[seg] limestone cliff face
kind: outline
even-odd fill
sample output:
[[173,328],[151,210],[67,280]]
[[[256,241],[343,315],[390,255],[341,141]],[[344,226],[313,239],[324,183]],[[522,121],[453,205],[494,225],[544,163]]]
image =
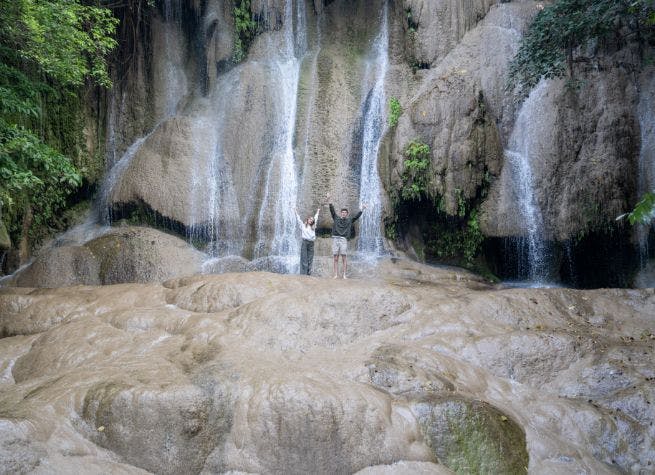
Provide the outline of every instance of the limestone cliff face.
[[494,0],[471,0],[463,2],[456,0],[404,0],[403,5],[407,27],[406,48],[409,58],[418,65],[433,67],[450,52],[457,45],[467,32],[476,27],[477,23],[485,17],[491,6],[499,3]]
[[[466,34],[460,29],[462,40],[451,48],[445,49],[429,63],[435,65],[426,70],[420,70],[415,73],[417,85],[409,94],[402,94],[403,85],[396,86],[404,111],[395,130],[390,131],[389,190],[397,189],[401,186],[405,148],[413,140],[420,140],[431,147],[430,179],[427,192],[433,197],[443,197],[444,210],[450,214],[456,214],[458,197],[469,199],[475,197],[481,187],[500,173],[502,162],[502,142],[503,122],[511,120],[514,105],[504,96],[503,89],[507,64],[516,50],[521,31],[534,6],[522,4],[501,4],[493,7],[484,19],[476,26],[469,20],[476,10],[482,17],[485,10],[473,9],[465,19],[461,18],[455,24],[476,27]],[[421,43],[433,43],[433,31],[419,22],[413,31],[405,32]],[[421,10],[426,17],[429,10]]]
[[[505,89],[507,66],[540,2],[496,2],[492,0],[373,2],[339,0],[289,3],[284,0],[253,2],[252,9],[260,30],[243,63],[232,63],[235,33],[230,1],[214,0],[167,14],[165,8],[154,15],[144,40],[135,45],[136,60],[109,100],[108,143],[110,165],[123,156],[136,139],[142,139],[110,186],[107,205],[119,209],[124,204],[141,203],[196,235],[205,236],[217,229],[233,229],[232,235],[218,236],[247,257],[253,257],[280,225],[276,208],[297,205],[302,214],[318,207],[329,190],[338,204],[354,209],[359,205],[363,119],[373,86],[371,74],[372,48],[381,27],[382,12],[387,8],[389,39],[384,99],[398,98],[404,111],[396,128],[386,127],[378,162],[386,216],[395,212],[387,199],[401,187],[405,147],[415,138],[431,145],[429,195],[440,198],[444,212],[455,215],[459,201],[478,199],[489,191],[481,209],[481,230],[490,237],[522,236],[527,230],[517,215],[515,191],[505,157],[522,103]],[[597,63],[577,71],[582,86],[573,92],[557,81],[546,84],[532,140],[540,155],[534,174],[534,196],[543,216],[545,238],[561,241],[610,221],[629,208],[636,198],[637,158],[640,144],[636,108],[642,88],[633,77],[639,59],[628,50],[600,57]],[[293,202],[280,202],[281,189],[289,185],[289,177],[277,161],[293,153]],[[327,213],[322,214],[319,227],[329,227]]]
[[[186,2],[179,0],[164,0],[157,7],[138,12],[117,10],[116,14],[123,19],[119,33],[120,46],[112,65],[113,88],[100,98],[105,110],[104,130],[106,138],[105,150],[108,169],[112,167],[135,141],[149,132],[162,120],[184,104],[192,85],[198,82],[206,65],[201,61],[203,56],[191,54],[195,49],[197,41],[211,25],[199,23],[197,19],[200,11],[198,2]],[[217,15],[212,5],[207,4],[207,18],[218,22]],[[208,56],[217,54],[212,42],[208,41],[205,48]],[[221,30],[231,36],[231,25],[223,22]]]
[[562,242],[589,230],[610,226],[618,215],[631,208],[636,199],[640,137],[637,109],[640,95],[652,94],[650,82],[637,78],[642,59],[629,46],[617,51],[599,54],[592,63],[576,66],[577,89],[568,87],[561,80],[541,85],[530,121],[532,128],[517,131],[517,118],[524,103],[505,89],[508,63],[516,52],[522,35],[539,6],[536,2],[511,2],[490,5],[484,2],[408,2],[403,5],[405,16],[402,35],[405,41],[405,57],[415,69],[414,81],[406,81],[407,75],[399,72],[390,75],[390,92],[399,98],[404,110],[397,128],[389,132],[386,184],[390,192],[401,187],[405,147],[413,138],[427,143],[432,149],[428,194],[434,198],[441,198],[444,212],[455,215],[457,198],[471,199],[488,185],[490,193],[482,205],[481,229],[486,236],[500,237],[523,236],[527,233],[525,221],[518,211],[516,185],[505,156],[513,135],[521,135],[535,158],[533,184],[534,200],[543,218],[543,238]]
[[[275,69],[281,61],[270,60],[272,45],[283,45],[285,2],[254,2],[252,12],[270,28],[258,36],[243,64],[231,65],[234,31],[229,2],[213,1],[200,10],[193,34],[183,31],[177,18],[159,14],[151,24],[151,60],[140,58],[129,72],[134,85],[127,89],[118,88],[112,99],[109,143],[117,160],[139,136],[147,136],[111,188],[109,204],[142,202],[162,215],[188,227],[203,226],[217,213],[206,204],[218,205],[213,197],[217,185],[236,195],[230,203],[222,203],[221,223],[239,227],[250,233],[273,226],[266,209],[265,189],[277,186],[266,171],[276,150],[285,97],[281,97]],[[380,168],[388,190],[396,186],[405,142],[419,136],[431,142],[436,158],[433,190],[448,196],[447,207],[452,210],[454,189],[463,190],[467,197],[474,195],[486,173],[497,174],[500,162],[499,136],[488,108],[503,116],[504,108],[500,94],[503,68],[518,42],[513,17],[504,5],[486,29],[453,54],[461,39],[483,19],[494,2],[439,2],[392,2],[389,7],[389,69],[386,76],[387,96],[399,96],[406,110],[390,149],[392,160],[381,159]],[[293,140],[299,178],[297,203],[310,209],[320,203],[326,191],[341,198],[338,204],[354,208],[358,205],[362,118],[372,83],[366,72],[370,62],[370,46],[378,32],[383,3],[349,2],[306,4],[305,24],[294,18],[294,41],[305,41],[305,52],[296,55],[300,63]],[[413,72],[411,58],[436,69]],[[520,5],[512,9],[523,14],[527,7]],[[150,76],[144,76],[147,63]]]
[[[285,142],[290,142],[296,159],[297,201],[302,210],[317,207],[328,190],[340,198],[338,204],[354,208],[358,205],[359,187],[358,165],[353,158],[358,141],[356,130],[372,80],[366,75],[371,43],[378,32],[383,3],[337,2],[316,15],[310,5],[280,2],[254,2],[253,11],[266,27],[251,46],[247,59],[238,65],[231,62],[234,33],[229,2],[214,1],[203,10],[198,24],[205,29],[195,33],[196,48],[184,50],[194,58],[179,62],[178,55],[154,51],[153,64],[161,64],[160,80],[152,84],[155,124],[110,188],[108,198],[110,206],[140,201],[160,214],[189,228],[201,228],[218,223],[242,230],[249,236],[268,235],[274,226],[274,207],[296,205],[270,201],[288,179],[273,162],[286,153]],[[159,43],[181,39],[168,33],[176,24],[162,22]],[[172,85],[178,102],[172,107],[165,108]],[[196,64],[202,64],[206,73],[201,78],[192,74]],[[171,69],[178,76],[171,78],[166,75]]]
[[[535,200],[543,216],[546,239],[562,241],[595,227],[612,223],[616,217],[632,207],[637,198],[638,160],[640,143],[637,110],[639,84],[635,81],[631,71],[638,69],[635,58],[627,52],[607,58],[602,58],[599,66],[582,72],[580,89],[573,90],[562,81],[547,82],[538,88],[539,104],[532,117],[533,126],[523,132],[526,140],[539,158],[533,167]],[[498,181],[493,184],[490,197],[484,205],[483,229],[489,236],[516,236],[525,232],[523,223],[517,222],[516,204],[517,198],[513,195],[509,175],[509,168],[505,167]],[[618,63],[628,64],[627,68]]]

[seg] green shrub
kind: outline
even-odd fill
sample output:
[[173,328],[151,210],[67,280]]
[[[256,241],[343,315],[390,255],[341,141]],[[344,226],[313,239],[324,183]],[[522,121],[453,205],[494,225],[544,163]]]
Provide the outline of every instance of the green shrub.
[[22,218],[24,213],[28,212],[33,215],[33,225],[30,231],[30,237],[37,239],[42,227],[46,227],[66,206],[66,198],[81,185],[81,173],[75,168],[70,159],[42,142],[38,137],[23,127],[15,124],[9,124],[0,118],[0,178],[3,184],[0,188],[0,203],[3,209],[3,219],[15,243],[20,239]]
[[3,221],[14,243],[30,239],[33,243],[46,236],[50,230],[63,227],[61,214],[68,205],[69,196],[80,188],[85,170],[76,167],[74,160],[81,156],[84,145],[82,133],[83,122],[80,92],[83,85],[91,82],[106,87],[111,86],[106,59],[117,44],[113,37],[118,21],[107,8],[95,7],[80,0],[26,0],[18,1],[0,0],[0,205]]
[[403,111],[400,103],[398,99],[392,96],[389,101],[389,115],[388,122],[390,127],[395,127],[398,123],[399,118]]
[[414,140],[408,144],[405,150],[404,171],[402,177],[403,182],[401,192],[401,198],[408,201],[415,200],[419,200],[426,195],[429,180],[430,148],[427,144]]
[[233,12],[233,16],[235,24],[235,37],[234,44],[233,61],[237,63],[245,59],[249,48],[257,33],[257,24],[254,19],[251,10],[251,0],[234,0]]
[[652,0],[558,0],[544,7],[535,17],[527,32],[521,41],[520,47],[509,68],[509,87],[518,86],[524,95],[543,78],[553,78],[562,77],[568,72],[572,82],[577,83],[573,77],[573,66],[577,56],[584,52],[584,48],[580,48],[592,40],[629,35],[642,42],[652,40],[655,35],[655,7]]
[[440,258],[459,258],[463,260],[462,264],[468,267],[472,266],[475,258],[480,251],[484,237],[480,229],[477,210],[473,209],[464,223],[454,223],[449,225],[445,222],[439,222],[432,227],[430,234],[431,238],[427,243],[427,251],[431,254]]
[[633,211],[622,215],[617,218],[617,220],[627,217],[631,225],[640,224],[648,225],[653,221],[655,214],[655,192],[649,192],[644,194],[633,210]]

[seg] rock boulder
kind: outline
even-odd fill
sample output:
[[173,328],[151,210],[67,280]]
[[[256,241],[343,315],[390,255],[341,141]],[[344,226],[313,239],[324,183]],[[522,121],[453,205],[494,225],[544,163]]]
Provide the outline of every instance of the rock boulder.
[[160,282],[176,276],[200,272],[205,256],[186,242],[174,236],[150,228],[125,226],[112,228],[106,233],[83,244],[65,244],[61,246],[47,246],[42,249],[31,264],[16,273],[12,280],[12,284],[24,287],[61,287],[75,285],[88,285],[111,284],[129,282]]

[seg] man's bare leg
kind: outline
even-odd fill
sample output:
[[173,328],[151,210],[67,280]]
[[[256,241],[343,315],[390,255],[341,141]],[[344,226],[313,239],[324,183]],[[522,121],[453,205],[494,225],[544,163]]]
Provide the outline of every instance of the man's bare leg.
[[343,271],[343,278],[346,279],[347,277],[347,257],[346,255],[342,255]]
[[338,276],[338,263],[339,255],[337,254],[333,256],[333,265],[334,273],[333,277],[335,280]]

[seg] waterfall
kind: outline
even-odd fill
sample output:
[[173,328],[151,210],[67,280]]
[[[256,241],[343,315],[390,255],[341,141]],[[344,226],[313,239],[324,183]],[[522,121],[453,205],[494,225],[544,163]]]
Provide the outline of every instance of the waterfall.
[[315,107],[316,97],[319,79],[318,76],[318,58],[321,51],[321,17],[316,14],[316,42],[313,49],[313,53],[310,59],[309,67],[311,72],[310,77],[310,85],[306,101],[306,110],[303,118],[304,122],[304,129],[303,133],[304,137],[302,149],[303,165],[302,178],[307,177],[309,172],[310,164],[310,138],[313,124],[312,119],[315,112]]
[[167,26],[164,27],[164,70],[162,75],[165,84],[164,113],[167,117],[174,115],[177,109],[187,87],[187,81],[182,69],[176,63],[182,63],[183,52],[179,50],[180,44],[177,36],[181,31],[181,19],[182,9],[181,0],[164,0],[163,5],[163,13],[164,21]]
[[136,140],[126,151],[122,156],[111,168],[104,179],[100,189],[99,212],[100,222],[107,225],[111,225],[113,218],[110,204],[113,191],[116,185],[119,181],[124,172],[130,164],[136,153],[144,142],[152,133],[156,128],[155,126],[151,132]]
[[[385,115],[386,105],[384,87],[385,79],[388,67],[388,47],[389,43],[388,24],[388,8],[385,1],[382,13],[381,26],[372,48],[372,58],[367,66],[365,78],[373,77],[374,85],[368,94],[364,94],[363,109],[363,133],[361,157],[362,157],[359,202],[368,206],[361,218],[360,235],[358,250],[364,255],[370,257],[379,256],[383,250],[381,227],[382,205],[382,186],[378,171],[378,155],[381,141],[385,127]],[[365,85],[370,82],[365,80]]]
[[[293,144],[296,120],[298,88],[302,58],[307,53],[306,28],[306,14],[303,0],[296,2],[296,22],[294,35],[294,2],[288,0],[285,4],[282,44],[278,46],[271,44],[270,50],[272,55],[270,62],[272,89],[277,109],[273,135],[272,155],[266,175],[265,187],[258,222],[258,238],[254,254],[255,259],[271,258],[279,260],[274,265],[275,270],[286,272],[296,272],[298,265],[299,245],[297,237],[296,220],[293,209],[297,202],[298,190],[297,170]],[[273,231],[272,236],[265,231],[268,214],[273,212]]]
[[546,283],[549,273],[548,250],[544,237],[544,224],[542,215],[534,193],[535,188],[534,171],[534,165],[540,158],[540,150],[539,141],[541,133],[540,117],[542,113],[541,106],[547,91],[547,83],[542,80],[525,101],[520,110],[509,140],[509,147],[504,151],[505,161],[505,166],[509,166],[514,195],[517,199],[517,209],[527,235],[518,238],[519,257],[519,278],[526,278],[534,283]]
[[163,4],[164,36],[163,47],[165,51],[163,56],[164,60],[163,67],[163,83],[161,88],[164,93],[164,110],[156,124],[144,135],[136,139],[127,149],[117,161],[116,158],[116,117],[126,109],[126,91],[122,90],[120,107],[116,103],[116,92],[112,91],[110,98],[109,114],[107,132],[107,152],[106,161],[108,171],[101,186],[98,205],[97,220],[106,225],[111,225],[113,218],[109,204],[113,190],[127,168],[142,145],[165,120],[175,115],[181,100],[187,88],[187,80],[178,63],[182,55],[176,34],[181,31],[181,0],[164,0]]
[[[200,179],[201,173],[194,176],[194,190],[207,189],[208,202],[199,202],[197,195],[193,194],[193,204],[190,213],[190,219],[191,225],[187,236],[190,241],[199,240],[207,243],[206,251],[211,257],[216,258],[241,255],[243,251],[242,223],[231,171],[225,156],[221,137],[224,130],[224,117],[218,116],[215,122],[209,123],[197,122],[198,129],[207,131],[203,136],[206,141],[211,144],[212,155],[205,161],[198,150],[194,150],[195,162],[206,163],[207,171],[204,181]],[[239,75],[230,73],[218,83],[217,88],[226,93],[220,94],[216,105],[219,110],[227,110],[227,100],[230,91],[239,84]]]

